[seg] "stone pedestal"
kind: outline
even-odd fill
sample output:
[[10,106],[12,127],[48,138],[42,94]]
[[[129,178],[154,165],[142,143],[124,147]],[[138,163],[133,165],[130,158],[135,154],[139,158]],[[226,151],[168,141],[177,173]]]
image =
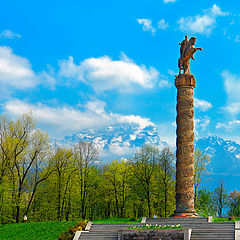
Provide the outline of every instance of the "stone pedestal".
[[194,113],[193,106],[194,108],[193,90],[196,86],[196,82],[194,76],[185,74],[176,75],[175,84],[177,88],[177,149],[176,156],[177,160],[176,165],[176,209],[174,212],[174,217],[191,217],[198,216],[194,208]]

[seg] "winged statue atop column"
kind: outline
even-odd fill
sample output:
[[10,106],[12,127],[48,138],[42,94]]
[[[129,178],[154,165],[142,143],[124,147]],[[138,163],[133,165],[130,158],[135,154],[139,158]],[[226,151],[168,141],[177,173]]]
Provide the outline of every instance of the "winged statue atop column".
[[186,34],[185,39],[178,45],[181,45],[180,50],[180,57],[178,60],[179,74],[183,74],[181,73],[182,69],[184,74],[190,75],[190,59],[191,59],[195,60],[193,55],[197,50],[201,50],[202,52],[202,48],[195,48],[194,46],[196,42],[196,37],[191,37],[188,41],[188,37]]

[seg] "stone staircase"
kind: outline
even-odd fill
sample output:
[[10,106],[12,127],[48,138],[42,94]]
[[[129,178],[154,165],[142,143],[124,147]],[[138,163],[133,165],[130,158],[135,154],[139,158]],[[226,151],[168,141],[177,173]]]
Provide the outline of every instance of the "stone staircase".
[[233,223],[235,222],[225,223],[214,223],[208,218],[150,218],[146,218],[144,223],[119,223],[101,224],[93,223],[90,228],[88,232],[82,231],[80,236],[73,240],[89,240],[93,239],[98,240],[118,240],[118,230],[124,229],[128,229],[128,227],[138,225],[150,224],[155,225],[155,224],[166,225],[174,225],[181,224],[183,227],[192,229],[191,240],[211,240],[215,239],[222,240],[240,240],[239,231],[239,222]]
[[101,240],[118,240],[118,230],[124,229],[128,229],[128,227],[139,225],[141,224],[137,223],[117,223],[101,224],[93,223],[89,232],[82,232],[80,236],[79,240],[88,240],[92,239]]
[[[218,222],[210,222],[209,223],[208,218],[177,218],[159,219],[147,218],[146,223],[154,225],[154,224],[169,225],[174,224],[172,225],[181,224],[183,227],[192,229],[191,240],[209,240],[213,239],[224,240],[235,240],[235,222],[222,223]],[[236,239],[240,240],[240,238],[236,238]]]

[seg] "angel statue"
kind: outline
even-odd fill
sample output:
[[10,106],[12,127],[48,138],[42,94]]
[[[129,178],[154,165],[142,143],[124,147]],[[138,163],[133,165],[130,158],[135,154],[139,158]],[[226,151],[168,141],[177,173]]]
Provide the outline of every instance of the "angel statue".
[[196,37],[191,37],[189,41],[188,38],[188,36],[186,35],[184,40],[180,43],[178,44],[181,45],[180,50],[180,57],[178,61],[179,73],[180,74],[181,74],[181,70],[183,70],[183,74],[187,74],[190,75],[190,61],[191,57],[194,61],[195,60],[193,56],[194,54],[197,50],[201,50],[202,52],[202,48],[195,48],[194,46],[196,42]]

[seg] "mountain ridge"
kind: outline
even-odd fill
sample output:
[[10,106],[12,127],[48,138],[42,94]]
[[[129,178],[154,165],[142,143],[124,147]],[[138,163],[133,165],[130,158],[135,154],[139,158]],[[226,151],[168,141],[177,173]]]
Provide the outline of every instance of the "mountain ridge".
[[[109,161],[114,159],[129,158],[146,143],[159,146],[161,149],[169,146],[166,142],[162,141],[155,126],[140,127],[138,124],[116,124],[97,129],[91,129],[83,130],[68,136],[66,136],[57,142],[63,145],[71,145],[80,140],[92,142],[99,151],[102,162]],[[238,189],[237,182],[240,182],[240,144],[239,144],[232,140],[226,140],[218,136],[209,136],[202,138],[196,139],[195,145],[201,151],[209,156],[211,160],[207,167],[207,173],[204,178],[205,184],[208,187],[216,186],[221,179],[225,181],[228,188]]]

